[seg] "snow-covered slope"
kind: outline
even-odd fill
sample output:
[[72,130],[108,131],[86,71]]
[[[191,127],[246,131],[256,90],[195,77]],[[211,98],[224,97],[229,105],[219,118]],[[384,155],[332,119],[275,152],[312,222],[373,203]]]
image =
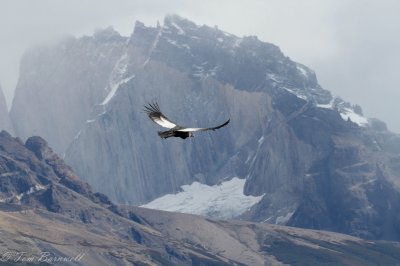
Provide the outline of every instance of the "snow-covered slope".
[[348,103],[343,101],[341,98],[338,98],[334,97],[330,102],[326,104],[316,104],[317,107],[322,108],[337,110],[340,114],[343,120],[348,121],[348,120],[352,122],[357,124],[359,126],[364,127],[368,126],[368,118],[363,115],[362,112],[361,107],[357,105],[352,106]]
[[194,182],[190,185],[185,185],[181,186],[182,191],[175,194],[168,194],[154,200],[140,207],[162,210],[175,212],[195,214],[219,218],[231,218],[239,216],[246,211],[252,206],[261,200],[262,196],[257,197],[244,195],[243,190],[246,180],[235,177],[229,181],[225,181],[220,184],[212,186],[205,185],[198,182]]

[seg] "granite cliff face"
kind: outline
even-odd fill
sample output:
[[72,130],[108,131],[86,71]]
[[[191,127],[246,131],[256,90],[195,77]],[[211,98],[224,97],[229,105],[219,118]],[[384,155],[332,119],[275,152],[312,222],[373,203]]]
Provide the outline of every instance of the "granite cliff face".
[[285,265],[293,263],[307,264],[328,263],[344,265],[358,265],[397,264],[400,260],[400,247],[397,243],[368,241],[341,234],[246,222],[213,220],[203,217],[185,214],[171,213],[113,204],[105,195],[93,192],[89,185],[81,181],[69,166],[64,163],[40,137],[31,137],[24,143],[4,131],[0,132],[0,231],[1,265],[23,265],[27,264],[50,265],[61,263],[68,265]]
[[[358,125],[350,121],[344,121],[336,110],[321,108],[310,106],[286,123],[273,126],[270,134],[266,135],[259,149],[260,154],[254,159],[244,192],[256,195],[267,192],[262,201],[242,218],[263,221],[267,218],[269,222],[309,228],[317,228],[347,233],[367,238],[399,239],[400,232],[398,211],[400,210],[399,175],[398,160],[400,151],[398,147],[399,136],[386,131],[382,122],[371,119],[367,127]],[[265,175],[258,175],[261,171]]]
[[1,86],[0,87],[0,130],[7,130],[11,132],[12,132],[12,127],[9,118],[8,111],[5,99]]
[[[110,27],[102,31],[96,32],[94,36],[77,39],[71,37],[67,38],[58,46],[37,47],[27,51],[21,61],[21,74],[18,81],[10,114],[16,132],[24,140],[33,135],[39,135],[45,138],[59,154],[62,154],[82,127],[95,104],[105,97],[105,89],[109,75],[115,63],[121,56],[121,47],[127,39],[122,37]],[[57,120],[61,123],[53,123]]]
[[[292,87],[302,84],[304,93],[309,93],[311,98],[321,100],[321,104],[330,101],[330,94],[318,87],[315,77],[310,71],[286,58],[275,45],[259,42],[255,37],[240,38],[206,26],[198,26],[186,20],[174,16],[166,18],[162,27],[150,28],[138,22],[122,57],[126,65],[114,67],[125,71],[118,73],[118,89],[116,94],[112,89],[95,115],[88,122],[66,152],[66,159],[93,184],[98,184],[98,190],[105,186],[112,175],[114,187],[104,192],[120,202],[127,202],[135,204],[146,202],[160,195],[177,191],[181,185],[191,183],[194,179],[207,184],[214,184],[223,179],[238,176],[244,177],[247,173],[252,152],[257,148],[257,141],[263,136],[263,132],[268,116],[272,113],[271,98],[264,90],[273,89],[275,80],[285,84],[293,81]],[[231,123],[228,127],[212,133],[198,134],[192,141],[170,140],[163,142],[155,135],[155,127],[141,111],[142,107],[145,103],[154,99],[158,100],[164,112],[170,117],[184,124],[211,125],[231,117]],[[95,151],[98,156],[86,158],[87,151]],[[90,162],[84,166],[79,162],[84,158]],[[299,69],[311,73],[307,78]],[[304,86],[311,89],[305,92]],[[114,84],[112,76],[110,83]]]
[[[275,45],[263,42],[254,37],[240,38],[217,29],[198,25],[177,16],[167,16],[162,26],[147,27],[138,21],[132,34],[127,40],[108,30],[96,34],[107,38],[88,37],[66,41],[56,47],[33,50],[26,55],[11,114],[18,135],[23,137],[41,132],[59,152],[65,152],[65,158],[81,176],[98,190],[121,203],[141,204],[168,193],[179,191],[180,186],[195,181],[212,185],[236,176],[246,179],[244,194],[265,197],[242,216],[243,219],[338,231],[368,238],[389,239],[400,239],[399,220],[399,167],[400,137],[388,131],[382,121],[364,118],[361,108],[334,97],[318,85],[315,73],[305,66],[290,60]],[[143,105],[154,100],[158,101],[164,113],[174,120],[189,126],[209,126],[231,118],[230,126],[211,133],[198,134],[194,139],[183,141],[179,139],[160,140],[157,134],[157,128],[142,111]],[[46,65],[59,67],[43,67],[42,72],[32,72],[33,66],[47,59]],[[40,111],[44,101],[50,94],[54,102],[46,106],[47,111]],[[57,83],[59,79],[67,81],[68,85]],[[85,74],[84,79],[76,73],[82,73],[82,66]],[[40,84],[40,88],[29,84]]]

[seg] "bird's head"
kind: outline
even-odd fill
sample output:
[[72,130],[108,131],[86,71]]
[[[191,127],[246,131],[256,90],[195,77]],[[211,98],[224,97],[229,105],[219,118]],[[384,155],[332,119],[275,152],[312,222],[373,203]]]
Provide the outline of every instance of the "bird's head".
[[194,137],[194,134],[191,132],[189,132],[189,137]]

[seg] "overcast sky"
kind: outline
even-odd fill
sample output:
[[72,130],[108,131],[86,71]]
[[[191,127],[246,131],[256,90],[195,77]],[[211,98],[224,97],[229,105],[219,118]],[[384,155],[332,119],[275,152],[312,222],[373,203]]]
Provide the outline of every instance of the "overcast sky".
[[248,35],[257,35],[261,40],[273,43],[279,46],[283,52],[293,60],[304,64],[315,70],[320,84],[334,94],[363,107],[365,116],[380,118],[388,123],[389,129],[400,133],[400,119],[396,119],[400,109],[397,102],[400,97],[400,1],[394,0],[232,0],[142,0],[0,0],[0,82],[10,106],[18,75],[19,60],[25,49],[36,44],[54,42],[66,34],[78,36],[85,34],[92,34],[96,28],[103,28],[111,25],[123,35],[129,35],[132,31],[135,20],[139,20],[148,25],[155,25],[158,19],[161,23],[165,14],[177,14],[199,24],[216,25],[221,29],[239,36]]

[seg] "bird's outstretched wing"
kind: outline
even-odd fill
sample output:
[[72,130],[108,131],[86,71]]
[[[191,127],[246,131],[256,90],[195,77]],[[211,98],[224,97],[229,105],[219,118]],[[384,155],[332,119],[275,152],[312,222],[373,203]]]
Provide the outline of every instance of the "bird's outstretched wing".
[[161,112],[159,107],[157,103],[150,103],[146,106],[143,107],[145,108],[144,110],[148,115],[151,120],[161,126],[166,128],[170,129],[174,128],[178,126],[177,124],[173,122],[164,115]]
[[176,131],[185,132],[191,132],[202,131],[213,130],[213,131],[217,129],[221,128],[227,125],[230,121],[230,120],[229,118],[226,122],[218,126],[209,128],[183,128]]

